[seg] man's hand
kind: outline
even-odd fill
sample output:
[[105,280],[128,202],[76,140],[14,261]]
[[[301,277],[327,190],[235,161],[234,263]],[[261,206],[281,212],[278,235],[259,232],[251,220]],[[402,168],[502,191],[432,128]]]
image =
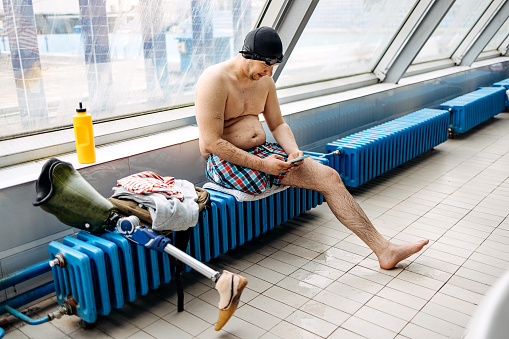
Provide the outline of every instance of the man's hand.
[[[301,151],[297,151],[290,154],[289,155],[287,161],[303,156],[303,152]],[[296,169],[301,165],[303,164],[304,160],[302,160],[289,164],[293,166],[288,170],[288,172],[292,171]]]
[[286,173],[292,169],[293,168],[293,164],[286,162],[282,156],[276,154],[272,154],[272,155],[263,159],[264,167],[263,172],[267,173],[268,174],[277,175],[280,173]]

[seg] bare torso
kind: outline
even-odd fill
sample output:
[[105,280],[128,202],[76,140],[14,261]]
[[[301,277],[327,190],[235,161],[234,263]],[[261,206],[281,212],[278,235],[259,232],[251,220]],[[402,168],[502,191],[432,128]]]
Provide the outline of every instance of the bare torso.
[[229,120],[225,121],[225,125],[223,133],[223,138],[239,148],[246,150],[262,144],[266,141],[266,135],[257,115],[252,115],[248,114],[233,118]]
[[[267,66],[264,62],[256,60],[248,60],[239,55],[225,62],[211,66],[204,72],[197,83],[196,98],[196,117],[200,132],[200,151],[205,159],[212,153],[225,158],[233,159],[243,153],[236,153],[238,149],[247,150],[262,144],[266,141],[266,134],[258,115],[263,114],[268,127],[273,134],[276,127],[284,124],[278,104],[275,85],[271,76],[273,66]],[[226,145],[220,141],[227,141]],[[292,143],[287,143],[292,147]]]
[[226,76],[224,80],[224,84],[228,90],[228,94],[225,105],[223,138],[238,147],[245,150],[263,144],[266,140],[266,135],[259,118],[259,114],[263,113],[265,107],[268,90],[264,82],[271,79],[263,78],[258,81],[249,81],[248,86],[240,84],[233,76]]

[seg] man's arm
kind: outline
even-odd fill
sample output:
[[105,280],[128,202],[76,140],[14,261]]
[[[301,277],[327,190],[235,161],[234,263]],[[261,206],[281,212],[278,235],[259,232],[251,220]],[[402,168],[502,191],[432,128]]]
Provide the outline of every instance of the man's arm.
[[275,139],[283,148],[289,156],[289,160],[299,157],[303,154],[299,149],[293,133],[288,125],[284,120],[282,116],[277,96],[275,84],[270,78],[269,91],[264,111],[264,116],[268,127]]
[[216,69],[212,68],[205,71],[200,78],[196,86],[195,99],[195,109],[196,117],[199,129],[199,141],[201,154],[206,157],[212,153],[227,161],[238,165],[276,175],[280,173],[288,171],[288,165],[284,162],[280,156],[272,156],[262,159],[243,150],[223,139],[224,119],[224,113],[226,102],[228,95],[228,89],[221,85],[220,75],[218,75]]

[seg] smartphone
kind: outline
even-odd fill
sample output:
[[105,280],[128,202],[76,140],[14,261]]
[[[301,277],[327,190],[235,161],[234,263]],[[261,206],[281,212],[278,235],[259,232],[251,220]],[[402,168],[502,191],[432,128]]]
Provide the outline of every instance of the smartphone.
[[292,163],[300,161],[305,159],[306,158],[311,157],[308,155],[304,155],[299,157],[288,161],[288,163]]

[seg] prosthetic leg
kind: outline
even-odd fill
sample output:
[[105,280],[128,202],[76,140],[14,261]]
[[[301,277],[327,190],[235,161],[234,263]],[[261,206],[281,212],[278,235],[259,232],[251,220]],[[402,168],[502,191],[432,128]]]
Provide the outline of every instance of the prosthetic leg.
[[54,215],[63,223],[73,227],[91,232],[117,232],[129,240],[150,249],[167,253],[215,282],[215,287],[220,294],[219,309],[219,315],[215,330],[220,330],[231,317],[237,308],[241,294],[247,283],[247,279],[241,276],[224,270],[222,274],[214,270],[172,245],[171,240],[163,235],[158,234],[148,227],[140,225],[140,221],[137,216],[121,217],[113,204],[98,193],[70,164],[54,158],[44,164],[39,178],[36,184],[37,197],[33,204]]

